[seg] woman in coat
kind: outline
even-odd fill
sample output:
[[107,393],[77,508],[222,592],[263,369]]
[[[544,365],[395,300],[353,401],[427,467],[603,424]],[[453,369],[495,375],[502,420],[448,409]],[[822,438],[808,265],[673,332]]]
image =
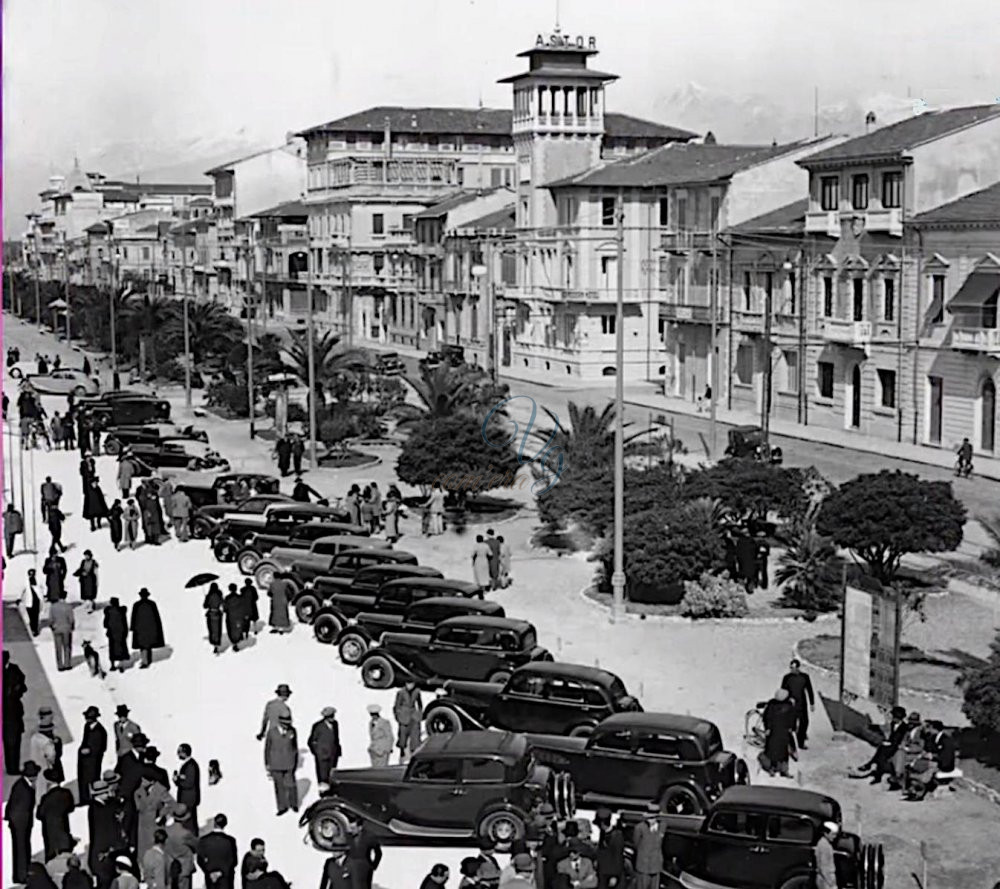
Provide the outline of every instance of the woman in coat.
[[139,592],[139,601],[134,604],[131,617],[132,643],[133,648],[139,650],[141,655],[140,669],[148,668],[152,661],[152,649],[165,647],[165,642],[161,619],[156,603],[151,600],[149,590],[143,587]]
[[365,527],[372,529],[375,514],[374,511],[375,508],[371,489],[370,485],[365,487],[361,495],[360,502],[360,523]]
[[256,625],[260,618],[258,606],[259,596],[255,585],[251,579],[247,577],[240,591],[240,595],[243,602],[243,611],[244,621],[243,638],[247,638],[252,630],[256,635]]
[[289,614],[289,598],[293,590],[289,581],[281,578],[276,578],[271,581],[268,590],[268,595],[270,599],[269,625],[272,633],[287,633],[292,629]]
[[46,578],[46,598],[51,602],[64,599],[66,595],[65,586],[65,580],[68,570],[65,559],[59,553],[55,546],[52,546],[43,566],[43,572]]
[[134,465],[129,457],[123,454],[119,459],[118,472],[118,484],[123,498],[128,498],[131,494],[131,487],[135,469]]
[[426,503],[428,514],[428,524],[427,535],[434,536],[442,534],[444,530],[444,493],[440,486],[436,485],[433,489]]
[[203,602],[203,608],[205,612],[208,639],[213,648],[213,653],[219,654],[221,650],[223,613],[224,602],[220,587],[214,581],[210,586]]
[[126,608],[120,604],[118,597],[112,597],[104,611],[104,625],[108,642],[109,652],[109,659],[112,670],[117,669],[124,673],[125,666],[131,659],[131,654],[128,643],[128,621]]
[[500,562],[499,566],[500,572],[500,579],[502,588],[506,588],[513,582],[510,574],[511,568],[511,559],[512,555],[509,543],[505,541],[504,536],[498,536],[497,540],[500,544],[500,552],[499,556]]
[[475,583],[482,589],[488,589],[491,582],[489,567],[489,549],[482,535],[477,535],[472,557],[472,562],[474,578]]
[[113,545],[117,551],[120,547],[123,538],[124,522],[124,511],[120,500],[115,499],[108,512],[110,537]]
[[92,552],[88,549],[84,551],[83,559],[74,574],[79,580],[81,600],[87,603],[86,609],[88,614],[94,611],[94,603],[97,597],[98,587],[98,563],[94,560]]
[[139,530],[141,519],[141,513],[139,507],[134,499],[129,499],[124,507],[123,516],[124,521],[123,530],[123,543],[131,549],[134,549],[138,541]]
[[228,592],[223,601],[223,606],[227,636],[232,646],[234,651],[239,651],[238,647],[244,636],[246,622],[244,608],[244,601],[238,590],[237,585],[233,583],[228,585]]
[[84,518],[89,520],[91,531],[95,531],[101,527],[102,520],[108,516],[108,509],[105,497],[97,479],[92,477],[87,484],[84,498],[83,511]]
[[345,506],[349,513],[351,523],[357,525],[361,524],[360,488],[356,485],[352,485],[345,500]]
[[386,539],[394,544],[400,537],[399,526],[399,501],[394,497],[388,497],[385,502],[384,507],[384,526]]

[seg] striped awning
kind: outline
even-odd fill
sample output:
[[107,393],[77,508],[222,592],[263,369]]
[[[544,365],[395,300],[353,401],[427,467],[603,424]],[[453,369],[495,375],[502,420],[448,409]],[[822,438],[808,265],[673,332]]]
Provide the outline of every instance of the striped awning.
[[992,297],[1000,291],[1000,270],[977,270],[969,275],[947,305],[949,311],[965,309],[980,309]]

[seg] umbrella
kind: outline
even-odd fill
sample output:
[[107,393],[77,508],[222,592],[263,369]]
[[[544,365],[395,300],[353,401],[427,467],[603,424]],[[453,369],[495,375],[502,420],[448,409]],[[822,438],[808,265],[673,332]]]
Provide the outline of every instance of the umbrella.
[[185,589],[190,589],[210,583],[219,579],[219,576],[213,573],[203,573],[193,576],[185,585]]

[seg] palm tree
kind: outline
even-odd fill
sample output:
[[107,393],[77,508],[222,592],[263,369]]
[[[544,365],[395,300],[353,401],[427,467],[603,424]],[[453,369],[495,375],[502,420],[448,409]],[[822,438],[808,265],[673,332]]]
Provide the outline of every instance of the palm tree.
[[[591,405],[582,407],[571,401],[568,405],[568,426],[555,413],[547,408],[543,408],[553,422],[553,430],[534,430],[532,434],[543,441],[551,441],[552,450],[559,450],[566,455],[566,460],[576,465],[590,464],[606,457],[614,443],[615,421],[615,406],[609,403],[599,412]],[[647,429],[624,436],[624,443],[627,444],[647,434]],[[624,429],[628,428],[631,424],[626,423]]]
[[[221,306],[215,303],[196,302],[188,305],[188,328],[192,363],[196,365],[208,356],[228,352],[243,336],[243,326]],[[171,343],[179,352],[183,352],[183,337],[184,333],[183,306],[175,308],[174,315],[167,326],[165,332]]]
[[[326,331],[314,339],[315,395],[319,406],[325,405],[325,391],[331,388],[339,377],[355,378],[370,366],[370,357],[367,350],[356,348],[345,348],[341,346],[342,337],[330,331]],[[309,385],[309,359],[307,331],[291,330],[292,344],[284,350],[288,371],[293,374],[305,385]]]
[[450,417],[463,410],[472,410],[494,404],[505,396],[507,387],[496,387],[481,369],[466,366],[456,367],[443,364],[433,368],[421,367],[419,377],[403,376],[404,380],[414,393],[419,401],[417,405],[407,404],[400,407],[400,425],[410,425],[426,419],[440,419]]
[[811,611],[830,611],[840,603],[840,592],[836,574],[838,556],[836,547],[831,540],[817,532],[815,521],[819,506],[818,502],[811,507],[795,532],[794,540],[779,556],[774,579],[779,586],[784,585],[786,589],[783,598],[787,604]]
[[126,340],[141,345],[140,362],[145,351],[145,366],[155,369],[158,363],[157,341],[171,325],[176,317],[179,303],[161,296],[153,296],[145,294],[130,294],[124,304],[124,315]]

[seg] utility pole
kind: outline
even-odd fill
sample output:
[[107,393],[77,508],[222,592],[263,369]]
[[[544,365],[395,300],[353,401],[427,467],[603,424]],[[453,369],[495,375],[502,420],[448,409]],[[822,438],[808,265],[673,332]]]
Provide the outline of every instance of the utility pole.
[[117,254],[113,239],[111,239],[109,245],[111,264],[111,280],[112,284],[109,299],[110,339],[112,371],[112,388],[117,389],[115,382],[118,378],[117,345],[116,316],[116,302],[119,282],[118,273]]
[[710,429],[709,434],[710,452],[713,460],[717,449],[717,420],[716,401],[718,397],[718,362],[719,352],[717,344],[718,332],[718,305],[719,273],[717,258],[717,238],[714,238],[712,244],[712,285],[710,289],[710,322],[711,326],[710,339],[710,370],[709,383],[711,394],[709,401],[709,411]]
[[764,387],[761,411],[761,425],[765,454],[769,456],[770,448],[769,437],[772,394],[772,376],[773,372],[772,335],[773,273],[768,273],[767,285],[765,289],[764,324],[764,348],[765,352],[764,377]]
[[624,566],[624,539],[623,535],[624,513],[624,398],[623,378],[625,370],[624,361],[624,214],[623,192],[619,191],[616,209],[617,230],[616,234],[617,248],[617,282],[615,326],[616,346],[615,412],[614,467],[614,556],[612,582],[613,600],[610,621],[615,622],[623,612],[625,579]]
[[192,373],[192,359],[190,343],[189,294],[187,279],[187,251],[186,234],[182,230],[181,240],[182,250],[182,301],[183,323],[183,338],[185,358],[185,405],[190,409],[192,402],[192,387],[191,383]]
[[489,326],[487,341],[488,346],[487,369],[493,382],[497,382],[496,353],[496,318],[495,289],[493,279],[493,265],[494,257],[493,252],[494,242],[488,237],[486,243],[486,262],[487,316]]
[[34,286],[36,317],[36,324],[40,330],[42,326],[42,320],[40,294],[40,267],[41,263],[40,258],[37,253],[34,258]]
[[309,415],[309,438],[311,467],[315,470],[318,466],[316,433],[317,431],[315,398],[316,390],[314,343],[313,292],[312,269],[312,258],[310,249],[309,262],[307,269],[307,345],[308,383],[309,395],[308,399]]
[[64,272],[65,276],[64,289],[64,297],[66,304],[65,314],[66,318],[66,339],[68,348],[71,344],[71,319],[69,269],[68,249],[64,254]]
[[255,305],[253,297],[253,290],[252,257],[250,243],[250,233],[248,228],[247,235],[247,245],[245,257],[246,265],[246,287],[247,323],[247,381],[249,416],[249,435],[251,439],[255,439],[255,391],[253,373],[253,336]]
[[353,305],[352,257],[352,252],[351,245],[352,241],[351,230],[348,231],[346,262],[347,262],[347,336],[348,348],[353,347],[353,324],[354,320]]

